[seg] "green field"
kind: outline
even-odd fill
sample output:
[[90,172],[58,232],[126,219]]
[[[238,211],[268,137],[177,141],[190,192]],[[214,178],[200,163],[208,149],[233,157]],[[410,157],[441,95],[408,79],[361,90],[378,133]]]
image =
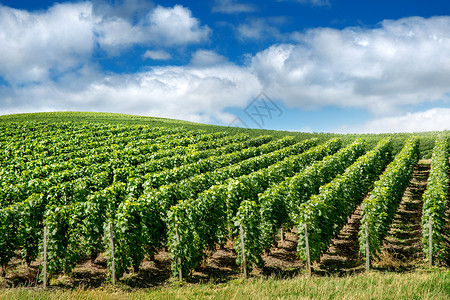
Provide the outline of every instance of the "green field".
[[[82,122],[131,125],[145,125],[155,127],[183,127],[188,129],[203,130],[210,132],[225,131],[234,134],[243,133],[251,136],[270,135],[274,137],[292,136],[299,140],[312,137],[316,137],[322,140],[326,140],[338,136],[348,140],[352,140],[359,136],[365,138],[370,142],[389,136],[394,138],[394,147],[398,150],[405,139],[411,135],[410,133],[380,134],[338,134],[318,132],[310,133],[282,131],[262,129],[253,129],[213,125],[209,125],[172,119],[142,116],[111,113],[89,112],[53,112],[49,113],[31,113],[6,115],[0,116],[0,123],[19,122],[29,121],[34,122]],[[447,131],[442,132],[427,132],[413,133],[421,138],[421,152],[423,157],[430,157],[430,152],[434,145],[434,141],[437,135],[442,134],[449,135]]]
[[[450,255],[449,238],[448,164],[449,150],[448,132],[347,135],[277,131],[216,126],[160,118],[104,113],[57,112],[0,116],[0,297],[8,299],[32,298],[57,299],[161,298],[310,299],[445,299],[450,297],[449,266]],[[365,232],[363,223],[367,221],[372,272],[364,275]],[[428,272],[428,215],[434,223],[432,257],[435,268]],[[32,287],[42,285],[44,252],[47,259],[46,270],[49,292]],[[313,278],[306,277],[306,260],[309,253],[313,262]],[[244,267],[251,279],[242,279]],[[305,226],[308,230],[309,241],[307,245]],[[116,288],[110,282],[117,278]]]

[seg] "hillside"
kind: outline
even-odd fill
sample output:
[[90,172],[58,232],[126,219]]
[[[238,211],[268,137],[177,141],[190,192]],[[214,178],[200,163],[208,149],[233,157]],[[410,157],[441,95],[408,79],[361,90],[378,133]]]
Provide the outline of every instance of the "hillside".
[[[314,275],[355,274],[364,271],[364,222],[369,222],[370,254],[374,270],[420,270],[426,267],[426,234],[426,226],[421,223],[422,215],[430,213],[419,204],[425,194],[429,195],[433,221],[437,223],[433,257],[436,265],[446,266],[448,253],[448,174],[449,145],[447,133],[341,135],[232,128],[156,118],[100,113],[61,112],[0,116],[0,264],[2,268],[0,286],[9,287],[48,281],[49,285],[101,287],[111,281],[125,288],[144,288],[164,286],[177,279],[192,283],[212,281],[227,282],[240,278],[243,272],[258,278],[269,276],[293,277],[306,274],[307,257],[311,256]],[[409,235],[404,223],[414,229],[414,235]],[[436,173],[432,183],[426,182],[430,173]],[[443,196],[433,198],[427,188]],[[399,245],[410,247],[412,255],[407,253]]]
[[172,119],[132,115],[111,113],[91,112],[49,112],[47,113],[31,113],[4,115],[0,116],[0,123],[19,122],[25,122],[29,121],[36,122],[82,122],[133,125],[145,125],[153,127],[182,127],[188,129],[204,130],[210,132],[224,131],[233,134],[245,133],[251,136],[270,135],[274,137],[292,136],[297,140],[314,137],[318,138],[322,141],[335,137],[340,137],[347,141],[353,140],[357,137],[362,137],[366,139],[368,143],[373,145],[379,140],[385,137],[389,136],[393,138],[395,151],[398,151],[406,138],[412,135],[420,136],[422,142],[420,146],[422,157],[428,158],[433,147],[435,137],[440,134],[448,134],[448,132],[423,132],[411,134],[407,133],[381,134],[345,134],[323,133],[295,132],[260,129],[232,127],[196,123]]

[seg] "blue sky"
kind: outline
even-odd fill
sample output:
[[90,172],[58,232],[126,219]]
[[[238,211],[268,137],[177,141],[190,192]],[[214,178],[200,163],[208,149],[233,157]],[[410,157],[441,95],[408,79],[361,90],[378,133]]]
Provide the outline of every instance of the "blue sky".
[[45,111],[104,111],[174,118],[204,123],[284,130],[325,132],[406,132],[450,129],[450,4],[446,1],[383,1],[292,0],[252,1],[237,0],[187,1],[107,0],[77,1],[0,1],[0,114]]

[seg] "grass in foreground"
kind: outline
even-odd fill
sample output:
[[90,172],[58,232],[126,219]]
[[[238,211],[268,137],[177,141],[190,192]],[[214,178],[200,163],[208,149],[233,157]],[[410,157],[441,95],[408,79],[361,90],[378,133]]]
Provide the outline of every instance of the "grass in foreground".
[[188,285],[167,287],[150,290],[142,290],[129,292],[109,287],[93,290],[84,290],[80,288],[73,290],[54,290],[46,291],[24,288],[5,290],[0,290],[0,299],[225,299],[229,300],[234,299],[434,299],[450,299],[450,270],[436,269],[430,272],[426,271],[417,271],[410,273],[385,273],[373,272],[363,275],[343,277],[315,277],[311,278],[301,277],[289,279],[264,279],[236,280],[223,284]]

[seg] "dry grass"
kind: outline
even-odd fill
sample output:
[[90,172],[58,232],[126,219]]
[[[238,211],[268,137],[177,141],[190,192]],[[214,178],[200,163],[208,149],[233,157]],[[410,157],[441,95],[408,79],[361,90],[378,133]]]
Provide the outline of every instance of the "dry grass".
[[114,289],[107,285],[95,290],[85,290],[80,287],[74,290],[55,290],[45,291],[25,288],[0,290],[0,299],[224,299],[228,300],[237,299],[434,299],[450,299],[450,271],[442,269],[436,269],[432,271],[417,271],[410,273],[402,273],[372,272],[364,275],[341,277],[316,277],[308,278],[304,276],[281,280],[272,278],[266,279],[259,278],[247,280],[239,279],[221,284],[185,284],[181,286],[174,284],[170,287],[127,292],[118,288]]

